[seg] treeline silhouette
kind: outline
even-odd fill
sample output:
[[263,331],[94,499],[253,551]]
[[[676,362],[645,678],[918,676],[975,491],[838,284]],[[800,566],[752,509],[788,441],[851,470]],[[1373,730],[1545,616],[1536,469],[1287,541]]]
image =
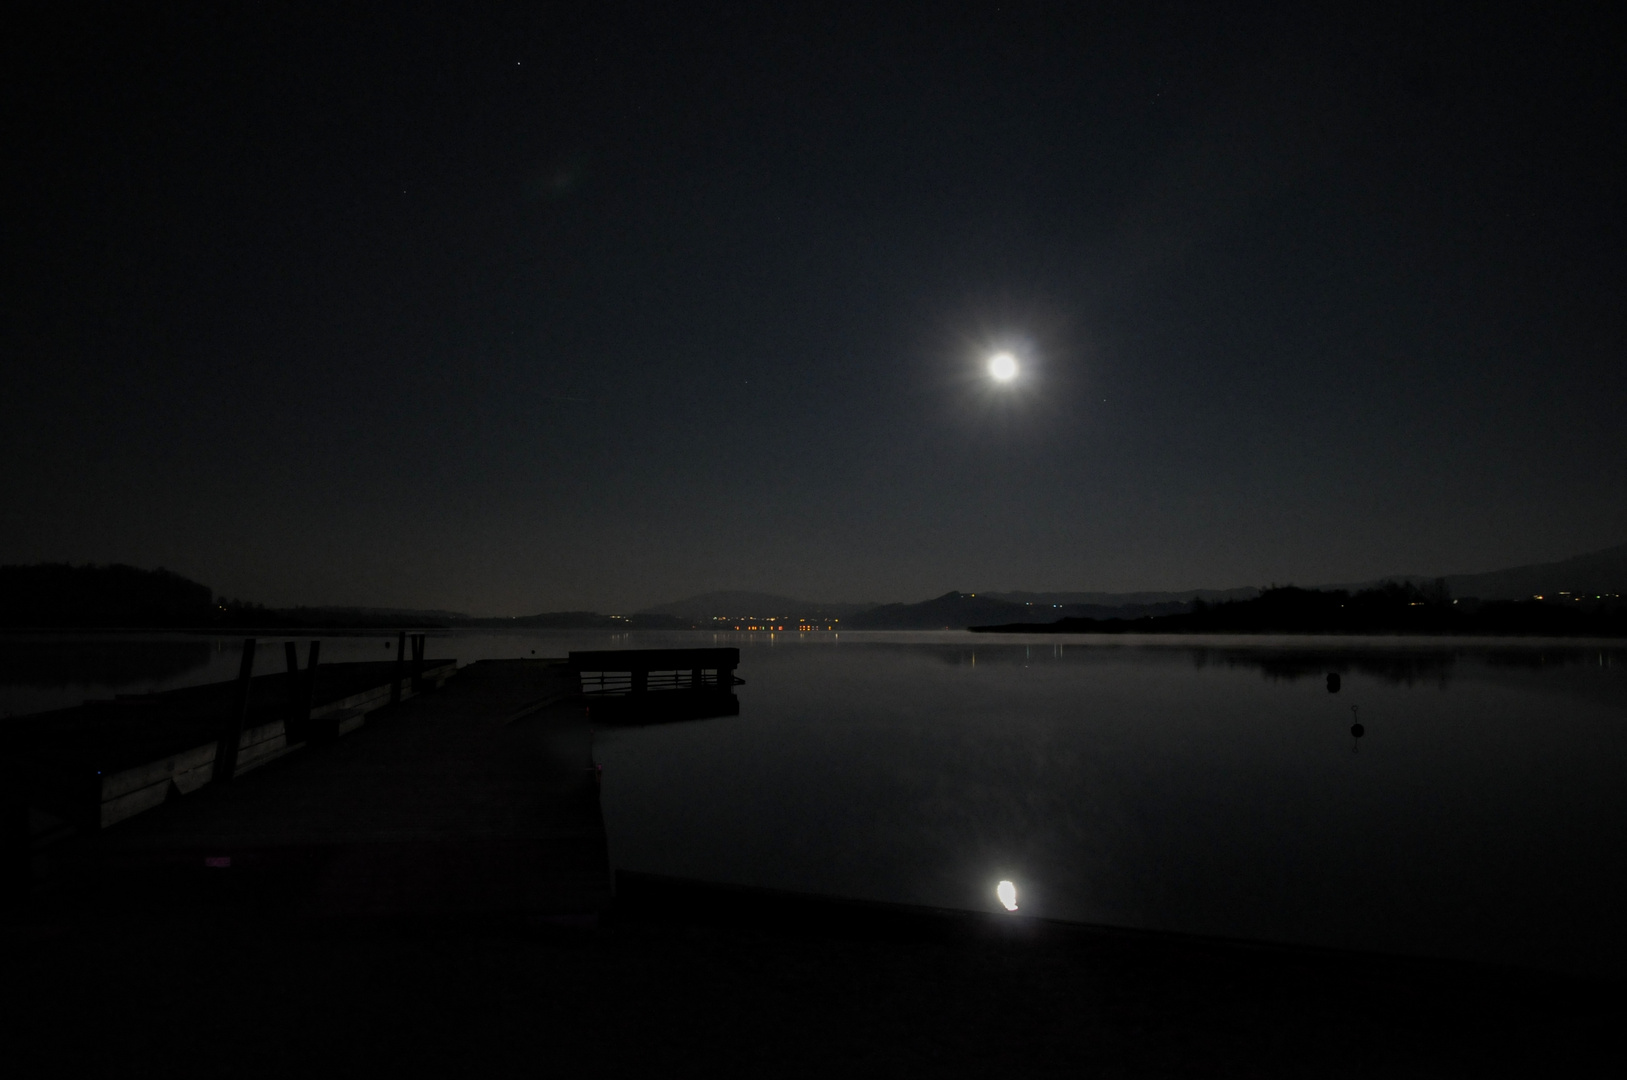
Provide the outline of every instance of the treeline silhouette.
[[1186,613],[1130,619],[1099,619],[1070,617],[1046,624],[1018,623],[970,627],[973,631],[1016,633],[1229,633],[1438,634],[1570,636],[1627,636],[1627,606],[1618,601],[1585,605],[1538,600],[1483,602],[1471,599],[1455,601],[1441,579],[1424,586],[1396,581],[1361,591],[1307,589],[1289,586],[1267,588],[1257,598],[1213,604],[1196,601]]
[[211,588],[165,569],[147,570],[122,564],[99,565],[40,564],[0,566],[0,627],[23,628],[348,628],[442,627],[447,623],[420,614],[333,608],[302,607],[279,609],[214,595]]
[[0,566],[0,627],[64,629],[390,629],[405,628],[440,629],[458,626],[489,628],[656,629],[690,629],[692,621],[664,614],[606,615],[586,611],[549,613],[515,618],[473,618],[448,612],[306,606],[277,608],[217,595],[209,587],[162,568],[150,571],[122,564],[103,565],[40,564]]
[[41,564],[29,566],[0,566],[0,625],[11,627],[183,627],[205,625],[218,613],[211,588],[161,568],[149,571],[122,564],[96,565]]

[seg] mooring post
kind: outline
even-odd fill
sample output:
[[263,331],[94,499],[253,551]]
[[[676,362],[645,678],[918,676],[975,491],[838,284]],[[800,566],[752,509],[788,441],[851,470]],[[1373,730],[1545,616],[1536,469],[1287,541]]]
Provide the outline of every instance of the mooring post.
[[402,698],[402,681],[405,670],[405,654],[407,636],[405,631],[400,631],[397,638],[391,693],[391,705],[399,704]]
[[256,639],[244,639],[239,674],[236,684],[231,709],[222,721],[211,771],[211,782],[231,781],[235,772],[240,740],[249,705]]
[[412,641],[412,689],[415,694],[422,692],[423,673],[425,653],[426,634],[415,634]]

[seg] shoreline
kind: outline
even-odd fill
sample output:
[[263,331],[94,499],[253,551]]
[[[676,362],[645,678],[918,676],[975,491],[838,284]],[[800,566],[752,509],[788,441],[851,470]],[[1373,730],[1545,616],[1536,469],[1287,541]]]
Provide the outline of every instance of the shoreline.
[[1221,644],[1229,646],[1254,644],[1276,646],[1302,643],[1348,645],[1354,647],[1397,644],[1445,645],[1455,647],[1520,645],[1627,648],[1627,637],[1529,634],[1439,634],[1398,632],[1350,633],[1327,631],[1256,632],[1196,631],[1141,632],[1120,631],[1044,630],[1042,624],[997,627],[784,631],[645,628],[462,626],[433,626],[405,623],[374,627],[282,626],[238,627],[0,627],[0,638],[58,638],[174,635],[194,638],[295,637],[318,635],[369,637],[400,630],[421,630],[436,636],[497,633],[506,635],[638,637],[691,636],[733,640],[796,639],[800,640],[895,641],[916,638],[925,644],[974,635],[973,641],[1031,638],[1050,642],[1060,638],[1087,643],[1174,646]]

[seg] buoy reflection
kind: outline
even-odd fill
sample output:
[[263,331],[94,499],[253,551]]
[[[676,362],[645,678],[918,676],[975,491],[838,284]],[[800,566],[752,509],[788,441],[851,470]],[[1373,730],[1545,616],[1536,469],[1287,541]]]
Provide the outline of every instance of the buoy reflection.
[[1006,910],[1011,911],[1019,910],[1016,900],[1017,893],[1014,884],[1008,880],[1003,880],[998,883],[996,891],[997,897]]

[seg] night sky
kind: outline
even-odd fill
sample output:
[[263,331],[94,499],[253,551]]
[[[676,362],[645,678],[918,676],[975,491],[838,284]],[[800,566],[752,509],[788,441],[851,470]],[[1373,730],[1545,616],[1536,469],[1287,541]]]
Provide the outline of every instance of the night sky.
[[[618,611],[728,587],[827,600],[916,600],[954,589],[1158,589],[1363,580],[1390,573],[1460,573],[1561,557],[1627,541],[1624,42],[1609,17],[1526,8],[1161,5],[841,7],[390,6],[336,14],[325,5],[41,6],[10,20],[4,43],[0,562],[113,561],[171,568],[230,594],[272,604],[350,603],[508,614],[575,608]],[[996,385],[984,365],[1000,349],[1019,358],[1018,379]]]

